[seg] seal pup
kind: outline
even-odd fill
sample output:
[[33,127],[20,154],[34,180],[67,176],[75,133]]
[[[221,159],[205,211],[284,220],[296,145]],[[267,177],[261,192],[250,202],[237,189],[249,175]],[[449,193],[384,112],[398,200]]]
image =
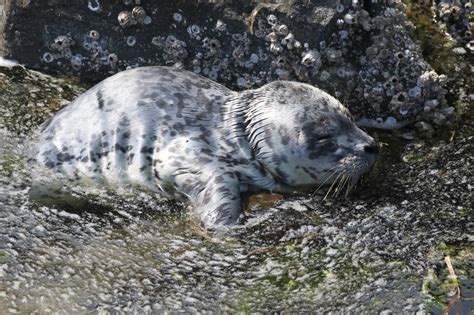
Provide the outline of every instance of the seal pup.
[[362,174],[370,169],[378,153],[378,145],[373,139],[355,125],[347,109],[333,97],[319,89],[308,84],[286,81],[275,81],[257,89],[236,92],[208,79],[187,71],[166,67],[143,67],[121,72],[106,79],[84,93],[45,122],[40,133],[39,149],[36,160],[41,164],[72,179],[89,178],[102,183],[124,183],[144,186],[153,191],[180,200],[190,200],[192,212],[207,228],[217,228],[237,224],[241,213],[241,192],[269,190],[268,191],[289,193],[327,184],[339,191],[346,187],[348,192]]

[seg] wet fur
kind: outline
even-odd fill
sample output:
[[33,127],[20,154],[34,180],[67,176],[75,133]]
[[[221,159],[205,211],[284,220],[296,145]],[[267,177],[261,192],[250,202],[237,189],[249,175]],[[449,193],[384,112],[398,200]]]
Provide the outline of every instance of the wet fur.
[[364,148],[375,145],[374,140],[355,126],[345,108],[328,94],[307,84],[283,81],[274,82],[255,90],[234,92],[217,83],[187,71],[164,67],[144,67],[118,73],[93,87],[59,112],[43,127],[37,159],[40,163],[71,178],[78,179],[85,177],[108,182],[137,184],[170,197],[190,200],[194,213],[208,228],[237,224],[241,211],[241,192],[260,190],[289,192],[338,180],[332,177],[337,173],[354,180],[372,165],[376,154],[368,153]]

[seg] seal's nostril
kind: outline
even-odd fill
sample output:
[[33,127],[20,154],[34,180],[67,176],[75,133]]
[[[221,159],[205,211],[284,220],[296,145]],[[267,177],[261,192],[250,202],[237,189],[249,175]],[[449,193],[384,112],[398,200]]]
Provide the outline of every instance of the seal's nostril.
[[374,154],[378,154],[379,152],[379,147],[377,143],[372,143],[372,144],[364,146],[364,151],[368,153]]

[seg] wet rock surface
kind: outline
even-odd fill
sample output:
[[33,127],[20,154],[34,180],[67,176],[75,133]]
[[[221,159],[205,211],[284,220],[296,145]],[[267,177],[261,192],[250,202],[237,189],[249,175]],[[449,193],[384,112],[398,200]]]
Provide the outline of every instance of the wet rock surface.
[[437,74],[424,59],[417,44],[413,39],[411,27],[403,14],[406,6],[400,1],[390,1],[380,4],[369,1],[275,1],[270,3],[257,1],[161,1],[157,3],[150,1],[104,1],[100,0],[76,1],[46,1],[2,0],[4,14],[0,16],[1,52],[4,56],[15,58],[21,63],[40,70],[80,76],[94,81],[126,68],[148,65],[164,65],[180,67],[201,74],[235,89],[254,88],[278,79],[303,81],[316,85],[343,101],[364,125],[390,129],[421,120],[427,130],[433,125],[445,125],[454,109],[445,100],[446,76]]
[[397,311],[409,313],[422,312],[439,312],[446,307],[455,288],[443,259],[449,254],[458,278],[461,295],[452,309],[463,314],[473,310],[472,249],[473,130],[472,109],[467,108],[459,117],[459,125],[433,139],[402,136],[411,130],[371,133],[383,144],[382,156],[373,173],[346,199],[304,195],[287,197],[269,209],[252,208],[244,225],[225,237],[203,233],[187,220],[185,206],[150,195],[146,192],[125,187],[110,191],[93,187],[63,187],[64,196],[51,202],[29,198],[32,169],[25,156],[30,146],[29,138],[36,126],[58,108],[46,109],[35,100],[27,110],[33,114],[27,118],[20,110],[27,102],[22,98],[33,84],[41,84],[41,91],[49,91],[40,99],[69,99],[82,90],[68,80],[54,78],[19,68],[0,68],[0,85],[11,87],[0,91],[0,110],[4,118],[0,134],[0,303],[0,313],[60,312],[65,313],[100,311],[150,313],[169,310],[184,311],[261,311],[371,313]]
[[[383,144],[381,160],[348,199],[303,195],[286,197],[267,209],[255,207],[248,213],[246,223],[227,236],[205,234],[187,219],[186,205],[159,198],[136,188],[124,187],[108,190],[98,187],[63,187],[54,199],[32,198],[32,168],[27,156],[36,127],[90,85],[68,78],[54,77],[20,67],[0,68],[0,313],[78,313],[95,312],[148,314],[166,311],[258,311],[368,313],[442,313],[450,304],[451,312],[466,314],[473,311],[473,239],[472,210],[474,131],[472,105],[472,55],[467,38],[472,12],[466,1],[437,1],[433,8],[411,1],[352,5],[352,1],[280,2],[273,4],[187,4],[171,1],[157,11],[154,2],[56,1],[38,2],[5,0],[0,25],[3,52],[36,69],[77,75],[95,81],[119,70],[140,65],[157,64],[184,67],[237,89],[255,87],[279,78],[315,83],[343,101],[358,118],[373,126],[391,128],[405,121],[419,121],[414,127],[391,132],[370,131]],[[453,280],[443,258],[450,255],[457,278]]]
[[79,81],[69,78],[55,78],[36,71],[27,70],[23,67],[19,66],[5,67],[0,67],[0,101],[2,104],[0,107],[0,127],[5,128],[19,136],[24,137],[33,132],[38,126],[41,123],[51,116],[62,106],[66,105],[85,89],[80,86]]

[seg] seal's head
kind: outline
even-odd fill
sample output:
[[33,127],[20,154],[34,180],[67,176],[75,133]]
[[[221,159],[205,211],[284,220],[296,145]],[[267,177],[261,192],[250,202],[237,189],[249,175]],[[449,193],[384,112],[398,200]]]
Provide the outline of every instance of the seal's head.
[[282,184],[298,190],[325,184],[333,185],[340,191],[347,185],[347,194],[362,174],[369,170],[374,163],[378,153],[378,146],[374,139],[356,126],[346,108],[337,100],[321,90],[310,85],[301,83],[276,81],[253,91],[253,97],[246,118],[246,131],[256,159]]

